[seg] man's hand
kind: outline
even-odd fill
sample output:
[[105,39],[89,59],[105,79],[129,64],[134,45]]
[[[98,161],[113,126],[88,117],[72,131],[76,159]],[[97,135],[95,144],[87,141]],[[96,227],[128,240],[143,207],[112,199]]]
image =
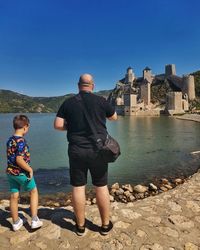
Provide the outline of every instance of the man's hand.
[[116,112],[110,117],[107,118],[112,121],[118,120],[117,119],[117,113]]

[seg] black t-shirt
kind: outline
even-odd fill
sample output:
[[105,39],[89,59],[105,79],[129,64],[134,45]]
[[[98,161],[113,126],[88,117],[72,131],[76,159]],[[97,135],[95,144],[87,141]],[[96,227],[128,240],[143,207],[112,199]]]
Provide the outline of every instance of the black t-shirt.
[[[70,144],[79,146],[85,148],[91,148],[93,140],[92,139],[93,135],[83,112],[82,105],[83,105],[82,100],[78,99],[77,96],[73,96],[65,101],[60,107],[56,116],[65,119],[67,126],[67,137]],[[96,95],[90,92],[81,91],[80,93],[81,97],[84,101],[88,112],[95,126],[99,136],[103,140],[105,140],[107,134],[106,123],[106,117],[111,117],[115,112],[115,108],[104,98]]]

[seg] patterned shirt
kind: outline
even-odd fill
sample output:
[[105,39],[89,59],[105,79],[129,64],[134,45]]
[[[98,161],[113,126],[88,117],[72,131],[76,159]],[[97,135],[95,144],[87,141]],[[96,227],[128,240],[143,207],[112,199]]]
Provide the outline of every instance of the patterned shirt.
[[7,142],[7,168],[6,172],[9,174],[15,175],[19,175],[20,173],[24,173],[26,174],[27,172],[19,166],[17,165],[16,161],[16,157],[18,156],[22,156],[25,162],[30,165],[30,155],[29,148],[26,141],[23,137],[19,136],[13,136],[9,138]]

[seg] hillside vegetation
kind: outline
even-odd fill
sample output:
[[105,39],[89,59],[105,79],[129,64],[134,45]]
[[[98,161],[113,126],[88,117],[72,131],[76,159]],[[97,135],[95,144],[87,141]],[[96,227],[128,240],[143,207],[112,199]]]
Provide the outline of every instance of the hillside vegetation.
[[[54,97],[32,97],[25,95],[20,94],[9,90],[0,90],[0,113],[50,113],[57,112],[59,107],[63,102],[66,99],[74,95],[75,94],[70,94],[62,96]],[[110,91],[100,91],[96,93],[96,94],[107,97],[109,95]]]

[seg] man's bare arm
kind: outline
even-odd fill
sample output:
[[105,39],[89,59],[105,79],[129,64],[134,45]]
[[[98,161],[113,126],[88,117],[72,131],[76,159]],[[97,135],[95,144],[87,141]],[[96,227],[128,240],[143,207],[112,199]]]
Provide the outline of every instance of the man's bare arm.
[[107,118],[112,121],[118,120],[117,119],[117,113],[116,112],[110,117]]
[[61,131],[66,131],[67,130],[66,123],[64,119],[59,117],[56,117],[54,121],[54,128]]

